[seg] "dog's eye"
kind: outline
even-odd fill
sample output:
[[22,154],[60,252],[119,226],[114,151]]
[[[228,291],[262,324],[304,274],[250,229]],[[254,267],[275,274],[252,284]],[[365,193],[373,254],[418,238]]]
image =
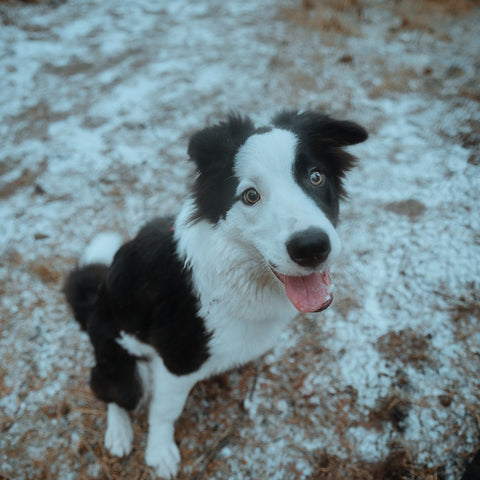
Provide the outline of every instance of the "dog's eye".
[[318,186],[324,183],[325,179],[325,177],[322,173],[315,169],[310,172],[310,179],[311,183],[315,186]]
[[260,194],[253,188],[249,188],[243,192],[242,198],[245,204],[249,205],[253,205],[259,201],[260,199]]

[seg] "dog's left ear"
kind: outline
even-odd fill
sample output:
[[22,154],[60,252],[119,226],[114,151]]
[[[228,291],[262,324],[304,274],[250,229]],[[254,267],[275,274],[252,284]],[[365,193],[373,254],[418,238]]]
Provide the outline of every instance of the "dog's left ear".
[[363,142],[368,138],[368,133],[363,127],[352,121],[336,120],[319,112],[309,111],[299,113],[295,111],[284,110],[277,114],[273,120],[273,124],[278,127],[291,130],[303,138],[312,142],[320,142],[321,144],[336,147],[342,147]]
[[233,113],[228,116],[227,120],[194,133],[189,142],[188,152],[190,159],[196,163],[201,172],[209,172],[217,170],[222,170],[233,167],[233,159],[238,150],[255,130],[254,125],[250,118]]
[[336,189],[340,197],[347,197],[343,182],[345,175],[356,163],[356,158],[341,147],[352,145],[362,142],[368,138],[368,133],[362,126],[350,121],[336,120],[322,113],[313,111],[302,112],[283,110],[273,118],[273,124],[279,128],[290,130],[298,137],[300,145],[305,145],[313,155],[321,159],[327,170],[334,180]]
[[351,121],[341,121],[330,119],[330,121],[320,128],[319,134],[324,142],[328,142],[334,146],[341,147],[357,144],[365,141],[368,137],[368,132],[363,127],[356,123]]

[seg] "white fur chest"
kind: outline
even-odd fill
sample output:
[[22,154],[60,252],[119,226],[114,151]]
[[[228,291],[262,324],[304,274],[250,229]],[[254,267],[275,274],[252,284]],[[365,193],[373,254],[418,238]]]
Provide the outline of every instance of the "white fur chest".
[[247,362],[260,356],[274,346],[282,330],[295,314],[291,305],[275,292],[262,292],[253,298],[239,297],[233,297],[227,301],[211,303],[201,308],[200,315],[205,319],[208,330],[214,332],[209,344],[210,352],[210,358],[202,367],[199,373],[202,377],[223,371]]
[[292,318],[298,313],[286,297],[283,286],[273,275],[255,250],[238,243],[237,239],[231,237],[218,226],[214,227],[205,222],[190,225],[184,220],[191,214],[186,207],[177,218],[175,233],[178,244],[178,253],[192,270],[193,288],[200,300],[199,315],[205,320],[207,330],[213,333],[209,345],[210,356],[197,374],[200,379],[247,362],[263,354],[273,347],[281,331]]

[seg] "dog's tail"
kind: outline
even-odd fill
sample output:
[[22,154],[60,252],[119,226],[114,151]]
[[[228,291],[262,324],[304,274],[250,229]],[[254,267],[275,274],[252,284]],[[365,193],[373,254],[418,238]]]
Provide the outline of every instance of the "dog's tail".
[[77,268],[70,273],[65,283],[64,290],[67,300],[73,311],[75,318],[79,323],[83,330],[87,329],[88,320],[93,312],[95,307],[99,288],[105,277],[114,255],[122,243],[122,239],[119,234],[111,232],[106,232],[100,234],[93,239],[81,257]]

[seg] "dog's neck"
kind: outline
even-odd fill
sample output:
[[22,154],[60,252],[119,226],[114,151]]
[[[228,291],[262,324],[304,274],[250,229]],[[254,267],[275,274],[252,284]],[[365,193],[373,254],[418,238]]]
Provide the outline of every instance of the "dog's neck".
[[209,292],[233,291],[238,295],[251,298],[261,296],[264,291],[269,295],[282,292],[283,288],[275,278],[258,252],[251,247],[240,244],[224,231],[221,224],[214,225],[207,220],[191,220],[195,212],[195,205],[192,199],[188,199],[176,218],[174,235],[177,243],[177,253],[186,266],[191,267],[196,281],[194,282],[202,295],[212,295]]

